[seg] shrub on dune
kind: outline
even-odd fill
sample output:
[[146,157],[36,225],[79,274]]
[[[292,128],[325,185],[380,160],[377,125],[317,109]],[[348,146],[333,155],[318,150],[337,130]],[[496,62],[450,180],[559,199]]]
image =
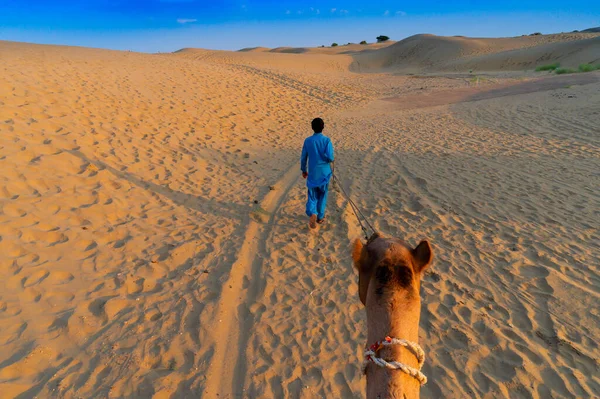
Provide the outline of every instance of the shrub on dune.
[[536,72],[545,71],[552,71],[557,69],[561,66],[560,65],[559,63],[554,63],[552,64],[551,64],[540,66],[535,69]]
[[363,41],[360,42],[361,45],[364,45],[369,44],[367,42],[363,40]]
[[332,43],[331,47],[336,47],[339,45],[336,43]]
[[559,68],[555,70],[556,75],[557,74],[569,74],[577,72],[577,71],[574,70],[569,68]]
[[578,68],[579,72],[591,72],[596,70],[600,70],[600,65],[594,65],[587,63],[585,64],[580,64]]
[[590,72],[600,70],[600,65],[595,65],[588,63],[580,64],[577,70],[569,68],[561,68],[559,63],[553,63],[555,64],[550,64],[537,67],[535,71],[539,72],[542,71],[548,71],[552,72],[553,71],[557,74],[565,74]]

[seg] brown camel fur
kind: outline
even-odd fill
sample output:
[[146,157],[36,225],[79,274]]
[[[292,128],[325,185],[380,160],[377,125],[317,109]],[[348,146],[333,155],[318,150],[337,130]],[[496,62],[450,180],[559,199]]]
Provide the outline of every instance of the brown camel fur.
[[[383,339],[387,336],[403,339],[418,343],[418,334],[421,303],[419,293],[421,276],[432,260],[432,251],[428,241],[423,241],[413,250],[404,241],[394,238],[385,238],[376,233],[368,241],[365,246],[359,239],[355,241],[353,249],[354,264],[359,273],[359,297],[366,308],[369,345]],[[420,387],[418,380],[401,371],[383,368],[369,362],[366,369],[367,387],[367,399],[384,399],[391,398],[410,399],[419,397]],[[414,354],[404,347],[393,345],[379,350],[378,356],[388,361],[398,361],[418,369],[418,361]]]

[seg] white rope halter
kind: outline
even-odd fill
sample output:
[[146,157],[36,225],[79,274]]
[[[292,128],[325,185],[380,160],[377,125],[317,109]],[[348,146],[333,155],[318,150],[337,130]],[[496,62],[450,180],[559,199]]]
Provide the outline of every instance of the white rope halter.
[[[421,372],[424,362],[424,351],[418,344],[402,339],[386,337],[384,340],[376,342],[365,350],[365,359],[363,365],[363,373],[366,374],[366,369],[369,362],[371,362],[381,367],[384,367],[390,369],[399,370],[417,379],[421,385],[427,384],[427,377]],[[381,358],[377,357],[377,353],[383,346],[400,345],[405,347],[411,351],[417,358],[419,365],[418,369],[396,361],[388,362]]]

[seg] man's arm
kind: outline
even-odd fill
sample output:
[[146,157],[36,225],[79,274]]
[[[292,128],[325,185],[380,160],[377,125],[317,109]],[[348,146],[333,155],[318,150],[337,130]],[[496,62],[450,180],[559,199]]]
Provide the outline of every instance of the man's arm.
[[302,149],[301,162],[301,171],[304,173],[302,174],[307,173],[307,168],[308,152],[307,152],[305,144],[304,144]]
[[332,163],[334,160],[334,151],[333,146],[331,141],[330,139],[327,143],[326,149],[325,150],[325,154],[326,160],[330,163]]

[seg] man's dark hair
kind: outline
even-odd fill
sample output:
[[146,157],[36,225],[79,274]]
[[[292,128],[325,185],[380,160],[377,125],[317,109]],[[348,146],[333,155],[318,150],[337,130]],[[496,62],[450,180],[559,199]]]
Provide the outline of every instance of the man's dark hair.
[[323,131],[324,127],[324,121],[320,118],[314,118],[311,124],[313,131],[316,133],[320,133]]

